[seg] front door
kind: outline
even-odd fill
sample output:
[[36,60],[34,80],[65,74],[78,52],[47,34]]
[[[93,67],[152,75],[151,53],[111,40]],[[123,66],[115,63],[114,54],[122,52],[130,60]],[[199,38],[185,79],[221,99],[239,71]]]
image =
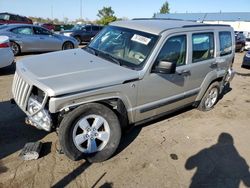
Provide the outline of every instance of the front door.
[[190,73],[184,71],[187,63],[187,35],[177,35],[169,38],[164,45],[159,53],[154,65],[152,69],[161,61],[167,61],[172,63],[176,63],[177,69],[176,73],[172,74],[167,74],[155,73],[152,71],[141,80],[139,84],[137,109],[136,110],[136,122],[156,115],[162,112],[167,111],[175,106],[178,102],[180,100],[184,98],[186,81]]
[[41,27],[34,27],[34,33],[37,39],[38,41],[39,39],[39,43],[37,43],[41,51],[50,51],[61,50],[62,48],[62,43],[60,39],[50,31]]

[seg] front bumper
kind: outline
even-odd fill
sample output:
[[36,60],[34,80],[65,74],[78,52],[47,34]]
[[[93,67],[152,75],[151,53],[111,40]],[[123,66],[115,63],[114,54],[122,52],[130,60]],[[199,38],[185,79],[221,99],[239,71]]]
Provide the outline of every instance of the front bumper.
[[[41,130],[44,130],[50,132],[52,128],[52,122],[51,118],[49,114],[46,110],[42,109],[44,110],[39,111],[39,112],[32,116],[27,116],[25,119],[25,123],[29,125],[33,126]],[[43,121],[44,119],[45,121]],[[44,122],[46,121],[46,123]]]
[[225,83],[228,83],[232,81],[235,75],[235,71],[231,68],[229,68],[227,72],[227,74],[225,78]]
[[49,113],[45,108],[46,103],[48,99],[47,95],[44,96],[43,101],[42,103],[38,102],[36,99],[32,98],[32,92],[35,87],[35,86],[29,83],[20,76],[16,71],[14,78],[12,88],[12,93],[15,101],[17,105],[21,108],[23,112],[25,112],[28,117],[26,120],[27,123],[36,127],[47,131],[51,131],[52,127],[52,122],[51,117]]

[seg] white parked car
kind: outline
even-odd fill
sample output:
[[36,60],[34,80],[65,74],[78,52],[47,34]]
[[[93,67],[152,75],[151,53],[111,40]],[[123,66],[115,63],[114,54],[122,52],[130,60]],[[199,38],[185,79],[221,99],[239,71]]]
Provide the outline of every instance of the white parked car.
[[14,60],[14,55],[10,47],[9,38],[6,36],[0,36],[0,58],[1,56],[0,61],[0,68],[6,67],[10,65],[11,65]]
[[246,50],[250,50],[250,38],[246,38],[245,49]]

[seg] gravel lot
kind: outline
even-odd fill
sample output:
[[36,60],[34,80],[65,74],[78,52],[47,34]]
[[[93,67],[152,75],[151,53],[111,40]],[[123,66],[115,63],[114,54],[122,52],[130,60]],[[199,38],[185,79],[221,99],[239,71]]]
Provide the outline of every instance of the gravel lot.
[[[14,67],[0,70],[0,187],[66,187],[84,187],[88,188],[99,187],[151,187],[167,187],[171,188],[188,187],[194,187],[201,182],[208,187],[250,187],[250,174],[249,170],[250,158],[250,128],[250,70],[239,68],[244,54],[236,53],[234,67],[237,73],[231,85],[232,90],[225,94],[212,111],[206,112],[201,112],[195,109],[189,108],[147,124],[134,128],[124,135],[117,154],[111,159],[105,162],[97,164],[89,164],[83,160],[75,162],[68,160],[65,156],[58,153],[58,141],[56,133],[46,133],[24,124],[24,114],[14,105],[9,102],[11,95],[11,85],[13,77]],[[23,161],[17,157],[25,143],[32,141],[42,141],[44,143],[42,157],[34,161]],[[28,55],[17,57],[17,59],[24,58]]]

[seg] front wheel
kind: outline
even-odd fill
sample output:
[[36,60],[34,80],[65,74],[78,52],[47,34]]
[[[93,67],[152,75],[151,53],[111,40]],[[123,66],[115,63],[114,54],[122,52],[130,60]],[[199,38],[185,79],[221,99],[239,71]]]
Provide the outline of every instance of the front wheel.
[[208,111],[212,109],[218,100],[219,96],[219,83],[217,82],[215,82],[211,84],[203,97],[198,107],[199,110],[204,111]]
[[121,136],[121,130],[119,121],[116,115],[112,110],[105,106],[101,104],[94,103],[90,103],[79,107],[74,110],[65,116],[61,123],[59,130],[59,139],[62,149],[66,156],[73,160],[77,160],[83,157],[87,159],[90,162],[101,162],[106,160],[112,156],[116,150],[119,144]]

